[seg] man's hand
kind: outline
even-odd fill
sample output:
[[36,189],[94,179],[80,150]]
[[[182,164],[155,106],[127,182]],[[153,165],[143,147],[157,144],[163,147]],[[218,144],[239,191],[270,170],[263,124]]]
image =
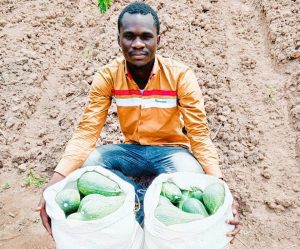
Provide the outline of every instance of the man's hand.
[[229,242],[232,244],[234,243],[235,237],[239,232],[240,231],[239,222],[238,206],[239,206],[237,202],[234,199],[232,206],[233,215],[233,219],[228,221],[227,223],[231,225],[234,225],[235,227],[233,231],[228,233],[227,234],[228,237],[233,237],[231,241]]
[[45,205],[45,201],[43,197],[43,194],[42,196],[39,203],[37,209],[36,207],[36,211],[39,211],[43,226],[44,226],[48,233],[52,236],[51,224],[51,220],[47,214],[46,212]]
[[[48,233],[52,236],[51,224],[51,220],[47,214],[46,212],[45,205],[45,201],[42,192],[42,195],[39,203],[37,209],[36,207],[36,211],[39,211],[43,226],[44,226]],[[54,172],[53,176],[44,188],[43,191],[44,192],[46,188],[60,181],[66,177],[56,172]]]

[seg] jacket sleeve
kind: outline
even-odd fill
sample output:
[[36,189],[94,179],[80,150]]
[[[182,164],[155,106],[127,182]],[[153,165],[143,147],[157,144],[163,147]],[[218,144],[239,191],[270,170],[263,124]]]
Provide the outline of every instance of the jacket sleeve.
[[101,131],[104,125],[111,102],[112,80],[108,69],[99,71],[95,75],[89,92],[88,103],[81,120],[67,145],[61,160],[55,169],[55,171],[65,176],[81,166],[91,152],[95,147]]
[[207,123],[205,110],[204,105],[204,99],[195,75],[189,68],[180,78],[178,84],[178,95],[179,107],[182,114],[187,135],[190,141],[191,147],[192,152],[203,168],[206,174],[213,175],[218,177],[222,177],[222,173],[219,166],[219,160],[217,152],[215,146],[213,145]]

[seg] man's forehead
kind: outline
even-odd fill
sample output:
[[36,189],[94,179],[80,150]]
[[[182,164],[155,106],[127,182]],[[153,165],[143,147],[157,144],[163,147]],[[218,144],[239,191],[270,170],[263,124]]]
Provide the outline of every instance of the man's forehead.
[[130,30],[133,28],[140,27],[138,28],[143,28],[151,30],[155,30],[156,29],[154,20],[151,14],[150,13],[146,15],[139,14],[135,14],[125,13],[122,19],[122,22],[121,29],[126,30]]

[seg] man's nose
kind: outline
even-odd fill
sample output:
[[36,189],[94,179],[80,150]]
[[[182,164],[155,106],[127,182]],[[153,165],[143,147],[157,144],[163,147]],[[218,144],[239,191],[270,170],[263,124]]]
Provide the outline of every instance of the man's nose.
[[143,48],[145,45],[143,41],[138,37],[133,41],[132,46],[132,47],[137,48]]

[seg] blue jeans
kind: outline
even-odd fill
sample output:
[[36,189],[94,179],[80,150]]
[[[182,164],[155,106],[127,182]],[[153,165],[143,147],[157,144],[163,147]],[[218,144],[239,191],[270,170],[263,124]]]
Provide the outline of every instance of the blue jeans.
[[156,176],[162,173],[170,173],[180,171],[204,173],[202,167],[192,154],[186,149],[181,147],[167,146],[150,146],[131,144],[110,144],[97,147],[94,151],[92,151],[82,166],[89,166],[100,165],[110,170],[126,181],[133,185],[141,205],[140,209],[136,214],[137,221],[142,225],[144,216],[143,211],[143,204],[144,194],[146,190],[142,185],[134,181],[129,177]]

